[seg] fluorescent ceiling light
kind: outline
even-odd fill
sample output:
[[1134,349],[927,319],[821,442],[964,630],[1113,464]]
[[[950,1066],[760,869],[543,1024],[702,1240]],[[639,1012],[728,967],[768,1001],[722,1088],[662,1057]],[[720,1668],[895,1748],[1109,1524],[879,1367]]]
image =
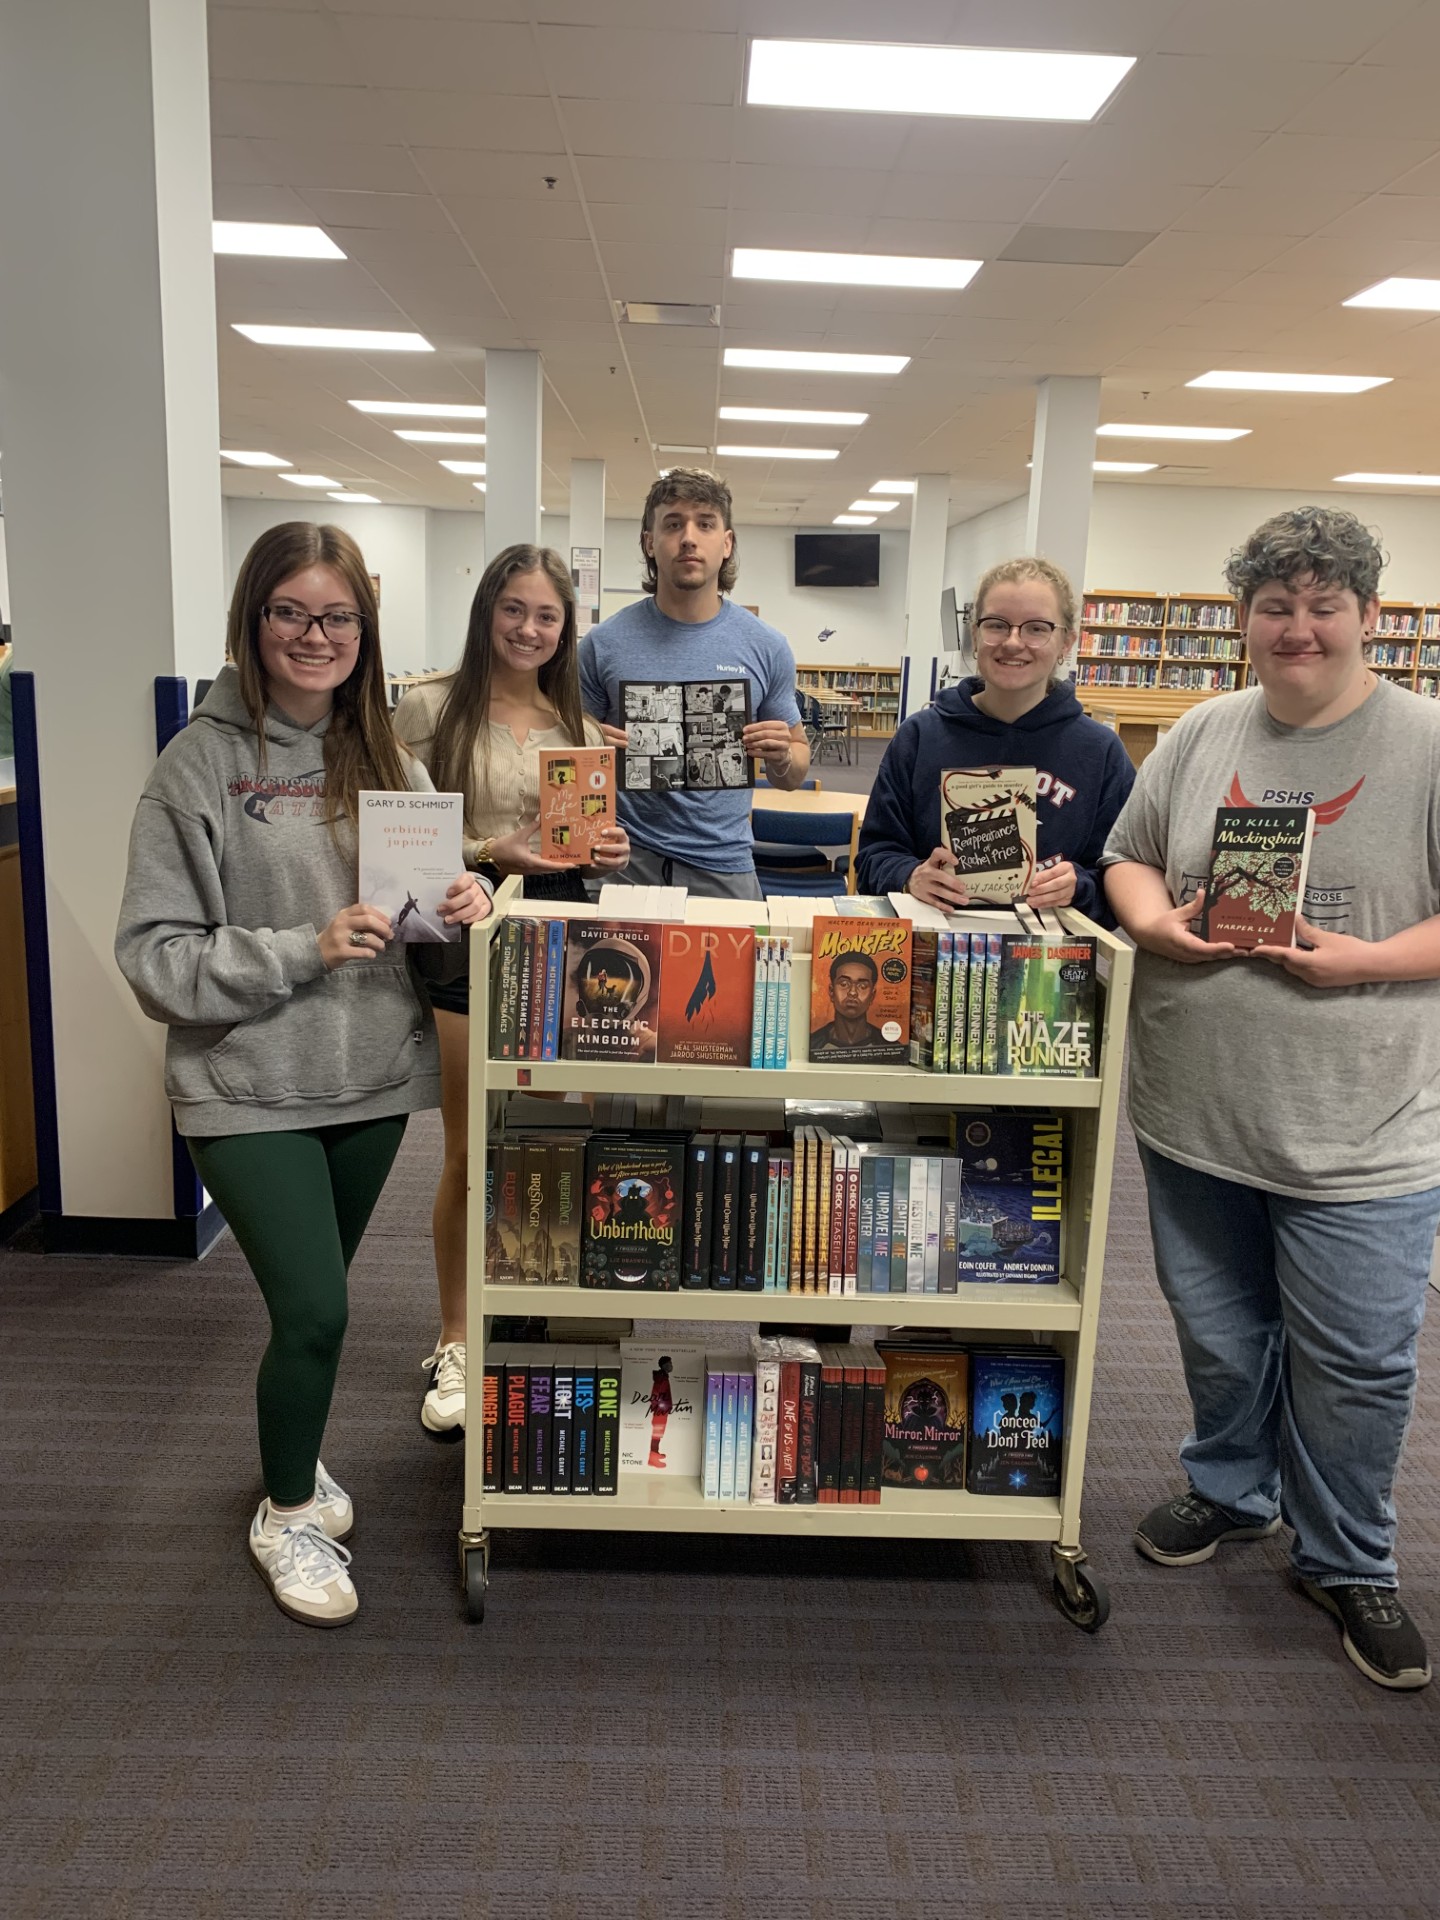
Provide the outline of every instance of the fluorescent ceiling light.
[[751,44],[745,104],[1027,120],[1089,121],[1094,118],[1135,63],[1133,56],[880,43],[755,39]]
[[874,516],[847,513],[835,516],[832,524],[839,525],[855,526],[870,525],[874,524]]
[[1356,394],[1391,382],[1389,376],[1366,376],[1251,372],[1214,370],[1186,383],[1190,388],[1214,388],[1236,390],[1339,394]]
[[256,468],[286,468],[292,465],[289,461],[262,451],[245,451],[221,449],[221,458],[244,466]]
[[393,429],[397,436],[408,442],[433,444],[470,445],[486,445],[487,435],[482,432],[452,431],[420,429]]
[[1176,426],[1116,423],[1101,424],[1097,429],[1097,436],[1142,439],[1205,441],[1229,441],[1248,436],[1252,430],[1244,428],[1201,426]]
[[769,447],[738,445],[721,445],[716,448],[717,456],[730,458],[801,459],[830,460],[838,457],[838,449]]
[[1102,460],[1095,460],[1092,464],[1095,473],[1142,473],[1156,470],[1158,462],[1141,462]]
[[1429,278],[1390,277],[1364,290],[1342,303],[1348,307],[1364,307],[1429,311],[1440,311],[1440,280]]
[[909,364],[909,356],[837,352],[758,349],[729,347],[724,350],[724,363],[727,367],[825,373],[898,374]]
[[868,421],[869,413],[823,410],[735,406],[720,406],[717,417],[727,420],[784,424],[861,426]]
[[242,323],[232,323],[234,329],[258,344],[372,351],[434,352],[432,345],[419,332]]
[[348,404],[353,408],[372,415],[412,416],[422,418],[486,419],[487,408],[483,405],[418,402],[387,400],[374,401],[351,400]]
[[487,482],[482,480],[471,482],[475,489],[484,493],[487,489]]
[[461,475],[485,475],[487,471],[486,463],[460,460],[442,460],[439,464],[451,472]]
[[855,512],[883,513],[897,510],[900,504],[898,499],[879,500],[866,498],[850,502],[850,511]]
[[328,497],[333,500],[350,503],[358,503],[379,504],[378,497],[362,492],[355,492],[344,490],[334,490],[329,492]]
[[286,471],[278,476],[284,480],[297,485],[311,488],[324,489],[335,489],[341,484],[331,477],[318,474],[295,473]]
[[666,454],[692,455],[705,456],[711,451],[708,445],[703,445],[672,443],[653,443],[653,450]]
[[733,253],[731,274],[739,279],[926,289],[964,289],[979,270],[983,261],[966,259],[736,247]]
[[234,254],[300,258],[343,259],[347,257],[320,227],[311,225],[221,221],[213,221],[213,251],[217,254]]
[[870,490],[873,493],[915,494],[917,483],[913,480],[903,480],[884,479],[874,482]]
[[1351,472],[1333,477],[1336,483],[1347,483],[1371,485],[1385,485],[1401,487],[1423,486],[1428,487],[1440,486],[1440,474],[1363,472]]

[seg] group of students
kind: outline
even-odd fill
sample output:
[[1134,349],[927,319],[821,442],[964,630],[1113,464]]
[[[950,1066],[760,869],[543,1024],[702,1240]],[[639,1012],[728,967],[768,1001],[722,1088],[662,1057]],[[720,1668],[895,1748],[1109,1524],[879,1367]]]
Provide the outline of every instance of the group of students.
[[[1062,668],[1079,626],[1072,584],[1043,558],[1012,559],[985,573],[971,607],[976,672],[902,724],[885,752],[859,843],[859,885],[955,909],[968,903],[939,826],[939,774],[949,766],[1024,764],[1042,772],[1034,906],[1071,907],[1126,932],[1137,948],[1130,1085],[1161,1285],[1174,1316],[1195,1425],[1180,1449],[1188,1487],[1140,1521],[1134,1543],[1157,1564],[1185,1567],[1288,1523],[1302,1591],[1341,1619],[1345,1652],[1369,1678],[1394,1689],[1424,1686],[1431,1674],[1422,1636],[1398,1600],[1393,1485],[1415,1392],[1416,1348],[1440,1204],[1440,707],[1386,684],[1365,665],[1384,555],[1353,515],[1308,506],[1267,520],[1228,561],[1256,685],[1196,706],[1135,771],[1116,734],[1086,717]],[[484,570],[458,669],[415,686],[389,719],[377,606],[362,556],[342,531],[297,522],[262,535],[240,569],[230,615],[226,666],[189,726],[163,753],[138,805],[116,956],[146,1012],[169,1025],[165,1080],[182,1136],[261,1284],[273,1328],[256,1387],[265,1493],[250,1529],[250,1555],[284,1611],[311,1624],[340,1625],[358,1609],[344,1546],[354,1508],[318,1457],[345,1328],[347,1271],[413,1110],[441,1106],[445,1153],[433,1214],[441,1334],[429,1359],[420,1420],[434,1438],[459,1438],[465,1419],[466,979],[416,982],[381,913],[354,898],[357,795],[366,786],[463,792],[466,867],[447,895],[446,919],[464,926],[486,917],[497,877],[520,873],[529,898],[580,898],[585,879],[534,854],[539,747],[623,741],[620,681],[746,678],[752,697],[743,745],[776,787],[801,785],[810,765],[785,638],[725,596],[737,576],[729,489],[701,470],[674,470],[651,489],[640,526],[646,596],[577,641],[571,577],[548,549],[510,547]],[[1196,932],[1217,806],[1313,804],[1317,820],[1300,946],[1242,955]],[[623,794],[595,866],[713,896],[757,899],[746,790]]]

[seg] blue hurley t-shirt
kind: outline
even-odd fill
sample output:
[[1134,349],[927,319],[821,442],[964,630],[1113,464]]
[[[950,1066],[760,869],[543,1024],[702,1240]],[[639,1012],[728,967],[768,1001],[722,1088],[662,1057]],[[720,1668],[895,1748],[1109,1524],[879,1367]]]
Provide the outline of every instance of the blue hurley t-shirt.
[[[735,603],[725,600],[715,618],[699,624],[678,622],[661,612],[649,595],[596,626],[580,643],[579,662],[583,704],[587,713],[609,725],[622,725],[619,688],[622,681],[747,680],[752,720],[782,720],[792,728],[800,719],[794,691],[795,660],[784,636]],[[753,843],[750,820],[751,792],[747,789],[618,793],[618,818],[637,845],[712,872],[753,872]]]

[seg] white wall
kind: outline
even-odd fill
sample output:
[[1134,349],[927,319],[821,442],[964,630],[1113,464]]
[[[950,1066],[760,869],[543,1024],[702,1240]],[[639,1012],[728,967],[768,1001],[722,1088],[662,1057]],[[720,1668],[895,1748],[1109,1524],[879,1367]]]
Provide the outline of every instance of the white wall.
[[3,515],[0,515],[0,618],[6,621],[10,620],[10,605],[5,536],[5,523]]
[[[425,666],[444,669],[457,663],[463,649],[471,604],[485,566],[485,519],[482,513],[430,509],[424,514],[428,584]],[[388,618],[385,631],[387,659],[391,651]]]
[[954,589],[961,607],[971,598],[975,586],[987,568],[999,561],[1025,552],[1027,525],[1027,496],[1022,495],[950,528],[946,546],[945,580]]

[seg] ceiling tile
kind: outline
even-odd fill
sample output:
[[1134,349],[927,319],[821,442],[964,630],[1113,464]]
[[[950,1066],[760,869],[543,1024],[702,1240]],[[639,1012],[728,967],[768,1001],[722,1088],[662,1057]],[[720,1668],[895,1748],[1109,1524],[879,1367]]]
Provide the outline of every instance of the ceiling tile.
[[528,24],[474,20],[351,15],[342,17],[341,31],[357,68],[372,85],[384,88],[466,91],[503,96],[549,94],[544,73]]
[[1369,0],[1362,8],[1350,0],[1266,0],[1258,7],[1250,0],[1184,0],[1162,31],[1157,46],[1162,52],[1209,56],[1222,43],[1244,48],[1246,57],[1286,60],[1302,49],[1308,60],[1347,62],[1370,56],[1376,37],[1413,11],[1414,0]]
[[1432,144],[1423,140],[1387,138],[1369,132],[1364,136],[1322,136],[1288,131],[1274,136],[1242,161],[1227,176],[1225,185],[1265,192],[1298,190],[1311,191],[1374,192],[1423,162],[1433,151]]
[[536,200],[575,199],[576,191],[570,165],[562,151],[549,154],[472,151],[453,148],[416,146],[411,150],[415,165],[431,191],[442,196],[458,194],[492,198],[516,197]]
[[[371,228],[397,231],[438,233],[450,230],[442,201],[424,192],[380,193],[312,188],[294,196],[296,205],[303,207],[315,221],[330,228]],[[217,197],[217,215],[221,211]]]
[[1362,202],[1361,194],[1319,190],[1274,188],[1256,189],[1229,186],[1212,189],[1174,223],[1179,230],[1221,232],[1288,233],[1300,238],[1319,231]]
[[294,83],[358,85],[364,80],[350,59],[335,19],[322,11],[211,7],[208,16],[208,54],[211,79],[226,81],[270,81],[279,73]]
[[[348,142],[328,142],[310,137],[308,129],[306,137],[298,139],[251,139],[245,143],[264,179],[305,189],[312,187],[377,192],[408,192],[424,186],[409,152],[400,145],[367,145]],[[221,142],[228,147],[241,144]]]
[[446,193],[439,202],[468,240],[481,249],[521,242],[536,244],[588,240],[584,209],[575,197],[561,198],[557,192],[529,198],[509,197],[489,197],[460,193]]
[[664,161],[728,163],[734,150],[735,109],[728,105],[679,104],[669,101],[566,99],[561,104],[562,121],[571,151],[575,154],[637,159],[659,170]]
[[1272,131],[1286,125],[1326,88],[1341,72],[1339,65],[1306,59],[1238,59],[1217,53],[1208,57],[1161,54],[1143,59],[1115,101],[1106,110],[1106,122],[1119,127],[1141,129],[1169,139],[1183,139],[1196,129],[1212,137],[1217,128],[1229,124]]
[[1208,135],[1190,129],[1183,139],[1158,138],[1143,129],[1114,126],[1102,121],[1088,128],[1082,141],[1064,166],[1060,179],[1127,183],[1138,178],[1148,181],[1208,185],[1218,184],[1246,154],[1262,144],[1268,136],[1263,130],[1228,125],[1214,127]]
[[660,169],[643,160],[596,157],[579,158],[576,163],[585,196],[591,201],[654,202],[672,222],[682,218],[689,207],[725,207],[728,199],[730,168],[717,163],[672,163]]
[[1101,182],[1063,179],[1054,183],[1036,202],[1029,215],[1029,223],[1040,226],[1144,231],[1153,235],[1172,224],[1208,191],[1201,185],[1155,180],[1142,173],[1123,181],[1111,179]]
[[[731,168],[729,178],[735,208],[770,207],[806,216],[812,209],[822,213],[833,207],[838,200],[855,212],[877,212],[887,189],[886,175],[858,170],[837,171],[825,168],[764,166],[740,163]],[[803,233],[791,244],[803,244]]]
[[213,136],[286,140],[298,136],[309,143],[332,141],[348,145],[385,142],[394,138],[391,123],[372,93],[363,86],[214,80],[211,87],[211,123]]
[[736,99],[740,77],[740,44],[735,34],[670,29],[601,29],[584,26],[542,25],[539,34],[550,84],[561,99],[649,100],[658,97],[676,104],[694,103],[728,105]]
[[564,148],[554,108],[548,98],[522,94],[502,95],[478,92],[378,88],[374,91],[398,137],[415,145],[516,153],[554,153]]

